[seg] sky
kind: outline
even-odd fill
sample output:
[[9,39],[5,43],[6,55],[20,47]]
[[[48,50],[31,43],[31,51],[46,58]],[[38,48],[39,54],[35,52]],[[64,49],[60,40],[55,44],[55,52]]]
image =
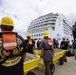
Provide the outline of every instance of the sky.
[[76,6],[76,1],[74,0],[0,0],[0,21],[2,17],[7,16],[11,17],[13,19],[15,27],[14,26],[14,31],[15,31],[24,36],[26,32],[28,27],[32,21],[33,20],[41,16],[52,12],[55,13],[63,14],[67,19],[69,22],[73,24],[76,19],[76,12],[75,8]]

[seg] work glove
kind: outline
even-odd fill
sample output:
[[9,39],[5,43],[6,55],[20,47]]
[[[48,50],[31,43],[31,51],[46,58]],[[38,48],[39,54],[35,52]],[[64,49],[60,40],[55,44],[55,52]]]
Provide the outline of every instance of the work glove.
[[40,58],[43,58],[43,56],[40,56]]

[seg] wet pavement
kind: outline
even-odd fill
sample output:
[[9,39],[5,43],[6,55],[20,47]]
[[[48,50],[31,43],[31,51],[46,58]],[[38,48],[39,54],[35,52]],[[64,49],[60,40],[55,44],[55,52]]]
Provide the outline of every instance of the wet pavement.
[[[59,63],[55,64],[55,71],[53,75],[76,75],[76,59],[75,61],[74,56],[70,56],[72,57],[67,57],[67,61],[68,60],[66,63],[65,61],[63,65],[60,65]],[[44,67],[39,66],[39,67],[36,68],[32,70],[36,75],[45,75],[44,72]]]

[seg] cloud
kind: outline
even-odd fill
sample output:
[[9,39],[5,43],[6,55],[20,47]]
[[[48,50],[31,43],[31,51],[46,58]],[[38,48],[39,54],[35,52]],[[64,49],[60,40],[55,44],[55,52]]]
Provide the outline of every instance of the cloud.
[[74,0],[75,1],[69,0],[71,1],[67,0],[0,0],[0,21],[3,16],[7,16],[7,15],[11,17],[14,21],[15,26],[14,31],[16,31],[22,34],[22,33],[25,34],[28,27],[29,26],[31,21],[41,16],[52,12],[56,13],[60,13],[64,15],[71,23],[73,18],[74,19],[75,19],[76,13],[75,9],[76,5],[76,3],[75,5],[76,1]]
[[72,12],[73,13],[71,13],[67,15],[67,19],[72,23],[73,26],[76,20],[76,14]]
[[[76,10],[75,9],[76,5],[76,1],[69,0],[71,1],[67,0],[43,0],[42,3],[43,6],[46,14],[49,12],[50,13],[51,12],[63,14],[68,20],[68,18],[71,19],[68,17],[72,16],[72,12],[74,14],[76,14]],[[71,18],[74,19],[74,18],[75,17]],[[71,23],[71,20],[70,21]]]
[[0,11],[0,15],[1,17],[0,18],[2,18],[2,17],[7,15],[13,18],[15,25],[15,29],[13,30],[20,32],[26,32],[27,29],[30,24],[30,22],[36,18],[40,15],[41,15],[42,11],[40,6],[39,5],[39,1],[32,0],[32,2],[29,1],[31,0],[12,0],[14,1],[10,0],[1,0],[0,3],[1,7]]

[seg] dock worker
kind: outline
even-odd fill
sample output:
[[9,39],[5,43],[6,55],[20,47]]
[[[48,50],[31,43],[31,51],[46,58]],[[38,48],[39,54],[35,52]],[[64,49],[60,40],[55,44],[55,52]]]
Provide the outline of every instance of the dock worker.
[[31,34],[27,34],[27,39],[25,40],[26,44],[26,49],[28,53],[32,53],[33,55],[33,53],[35,42],[32,38],[31,40]]
[[60,48],[63,49],[67,50],[68,46],[68,44],[66,40],[65,39],[64,37],[62,41],[61,40]]
[[24,59],[26,55],[26,53],[25,40],[19,35],[17,34],[19,33],[13,32],[14,26],[14,25],[13,21],[10,17],[6,16],[1,19],[1,23],[0,28],[1,28],[0,37],[0,75],[24,75],[23,65]]
[[44,37],[41,41],[40,47],[41,49],[41,57],[43,58],[45,67],[45,75],[51,75],[50,64],[50,63],[53,59],[54,55],[52,45],[52,41],[50,37],[49,39],[49,33],[47,31],[43,32],[43,34]]
[[[68,49],[68,44],[66,40],[65,39],[64,37],[63,40],[61,42],[60,47],[62,50],[66,50]],[[67,50],[66,52],[64,56],[64,61],[67,62],[67,57],[66,59]]]
[[37,42],[37,48],[39,51],[40,47],[40,39],[38,39]]
[[74,51],[75,61],[76,59],[76,37],[73,43],[73,47]]

